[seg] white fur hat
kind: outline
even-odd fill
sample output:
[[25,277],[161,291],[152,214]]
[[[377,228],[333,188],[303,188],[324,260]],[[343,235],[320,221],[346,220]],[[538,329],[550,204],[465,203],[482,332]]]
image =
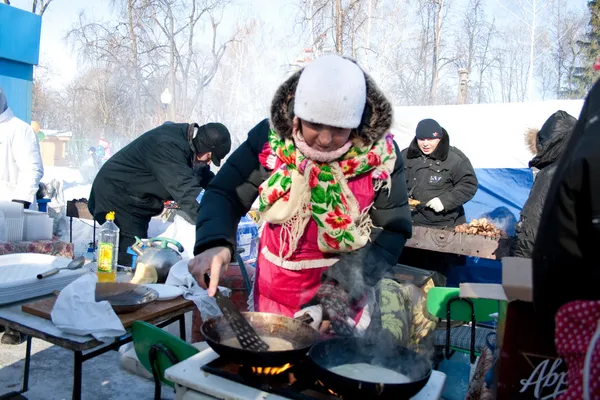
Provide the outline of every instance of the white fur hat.
[[360,125],[366,102],[366,84],[364,72],[353,62],[336,55],[325,55],[308,64],[301,73],[295,93],[294,106],[294,114],[301,119],[310,122],[327,125],[339,128],[356,128]]

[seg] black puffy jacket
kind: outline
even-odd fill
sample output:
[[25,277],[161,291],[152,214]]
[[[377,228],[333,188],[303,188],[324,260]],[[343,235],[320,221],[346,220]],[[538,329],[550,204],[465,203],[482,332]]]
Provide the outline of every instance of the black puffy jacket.
[[531,258],[541,216],[546,197],[556,170],[558,160],[563,153],[573,130],[577,122],[576,118],[563,111],[557,111],[546,121],[537,135],[537,154],[529,163],[530,168],[539,169],[529,196],[521,212],[520,220],[516,228],[517,241],[513,256],[527,258]]
[[402,155],[404,160],[405,176],[409,193],[412,198],[421,202],[422,206],[434,198],[439,198],[444,206],[444,211],[437,213],[427,207],[418,207],[414,210],[412,219],[415,224],[438,227],[453,227],[466,222],[463,205],[474,197],[478,186],[478,182],[473,168],[468,158],[457,148],[450,146],[450,140],[447,132],[443,128],[443,136],[434,152],[428,156],[424,155],[419,148],[415,137],[407,149],[403,150]]
[[559,162],[544,206],[532,257],[533,261],[533,289],[534,305],[538,313],[549,325],[553,325],[555,313],[563,305],[574,300],[600,300],[600,291],[598,287],[600,280],[600,262],[598,258],[598,243],[600,243],[600,117],[600,83],[596,82],[586,99],[579,119]]
[[[232,250],[236,247],[237,226],[241,217],[247,213],[258,196],[258,188],[272,174],[260,164],[259,156],[267,142],[269,131],[273,128],[281,137],[290,137],[293,115],[288,112],[288,106],[293,97],[301,71],[293,75],[278,89],[271,106],[271,119],[262,121],[249,132],[247,140],[232,154],[209,185],[202,199],[199,210],[194,255],[217,246],[224,246]],[[391,190],[382,189],[376,193],[370,216],[374,226],[371,231],[371,242],[358,251],[342,254],[338,262],[329,268],[325,274],[329,278],[335,280],[354,297],[364,293],[364,286],[373,286],[382,278],[388,267],[395,265],[407,239],[411,237],[412,231],[402,157],[398,157],[391,177]],[[365,74],[367,85],[367,108],[372,117],[356,133],[367,143],[383,137],[388,132],[392,119],[392,107],[369,77]]]
[[193,172],[193,154],[188,139],[190,124],[183,123],[177,124],[172,123],[162,125],[141,135],[106,161],[98,173],[93,183],[88,205],[91,215],[113,211],[124,213],[129,217],[149,221],[151,217],[162,213],[165,200],[175,200],[181,209],[194,221],[197,216],[198,204],[196,199],[203,187],[207,186],[214,175],[209,171],[204,171],[202,186]]

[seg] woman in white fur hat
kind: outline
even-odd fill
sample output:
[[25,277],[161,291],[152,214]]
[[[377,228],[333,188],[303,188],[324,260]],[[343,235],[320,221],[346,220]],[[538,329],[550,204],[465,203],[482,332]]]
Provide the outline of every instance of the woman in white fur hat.
[[194,258],[190,263],[190,270],[200,284],[204,287],[204,273],[211,272],[209,294],[214,295],[218,282],[218,277],[232,260],[238,222],[258,197],[263,221],[253,297],[255,310],[293,316],[308,312],[313,316],[315,327],[325,328],[321,320],[330,320],[336,335],[352,335],[364,330],[375,313],[375,288],[389,268],[395,265],[402,249],[412,230],[402,159],[389,131],[392,120],[392,106],[369,76],[354,62],[336,55],[325,55],[312,62],[284,82],[277,91],[271,104],[271,118],[263,120],[249,132],[248,139],[233,153],[207,189],[199,210]]

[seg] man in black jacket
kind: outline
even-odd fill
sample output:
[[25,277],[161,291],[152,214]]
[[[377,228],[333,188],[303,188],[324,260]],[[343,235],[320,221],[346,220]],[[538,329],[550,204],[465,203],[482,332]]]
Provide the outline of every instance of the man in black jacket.
[[468,158],[457,148],[450,146],[448,133],[434,119],[426,119],[419,122],[416,131],[416,136],[407,149],[403,150],[402,155],[404,160],[405,176],[410,197],[422,203],[413,210],[413,224],[422,225],[437,227],[454,227],[466,222],[463,205],[474,197],[477,190],[478,182],[474,171]]
[[104,223],[107,212],[112,211],[116,213],[115,222],[120,229],[119,248],[119,265],[130,265],[131,258],[126,249],[135,242],[135,236],[146,237],[151,217],[161,214],[165,200],[175,200],[180,208],[192,221],[196,220],[198,209],[197,197],[201,190],[207,186],[214,176],[209,165],[213,161],[218,167],[231,148],[230,133],[224,125],[217,123],[211,123],[204,125],[181,123],[166,123],[140,136],[105,162],[94,181],[89,200],[88,207],[97,222]]
[[574,300],[600,300],[600,291],[598,287],[600,280],[600,266],[597,248],[600,241],[600,117],[600,83],[596,82],[585,102],[578,122],[558,164],[543,211],[533,252],[533,293],[535,310],[549,326],[553,325],[556,312],[563,305]]
[[549,117],[537,134],[532,130],[528,135],[536,134],[534,138],[528,138],[531,144],[535,144],[535,150],[536,156],[530,161],[529,166],[538,170],[529,196],[521,212],[520,220],[516,228],[517,240],[515,244],[514,257],[531,258],[540,220],[546,197],[556,170],[559,158],[563,154],[576,123],[578,120],[564,111],[558,111]]

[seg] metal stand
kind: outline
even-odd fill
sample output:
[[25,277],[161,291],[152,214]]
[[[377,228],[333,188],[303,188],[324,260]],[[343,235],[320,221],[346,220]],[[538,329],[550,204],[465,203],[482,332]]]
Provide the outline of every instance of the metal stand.
[[[74,368],[73,383],[72,400],[81,400],[82,384],[82,370],[84,362],[111,351],[117,351],[123,345],[132,342],[131,333],[124,336],[107,345],[84,354],[83,351],[74,351]],[[26,398],[20,395],[28,391],[31,351],[31,346],[32,338],[28,334],[27,338],[25,364],[24,367],[24,373],[22,389],[18,392],[11,392],[0,396],[0,400],[6,400],[14,398]],[[179,322],[180,336],[182,340],[186,341],[185,324],[185,314],[170,319],[156,325],[157,327],[162,328],[176,322]]]
[[456,301],[462,301],[466,302],[469,306],[471,311],[471,330],[470,353],[470,360],[472,365],[476,360],[475,350],[476,328],[476,321],[474,309],[474,305],[472,300],[468,298],[461,298],[456,296],[448,300],[446,307],[447,307],[447,319],[446,338],[445,355],[447,359],[451,358],[455,351],[454,350],[450,351],[451,319],[451,304]]

